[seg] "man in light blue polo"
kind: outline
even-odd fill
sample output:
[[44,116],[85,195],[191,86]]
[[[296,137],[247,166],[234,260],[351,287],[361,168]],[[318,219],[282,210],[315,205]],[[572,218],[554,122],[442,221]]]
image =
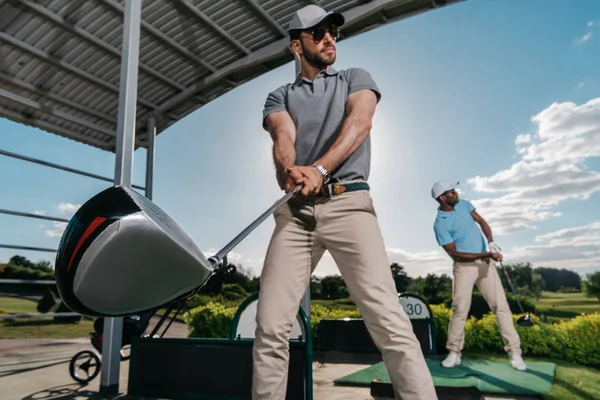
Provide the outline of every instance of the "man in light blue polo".
[[[447,347],[449,354],[441,365],[449,368],[460,364],[462,351],[464,344],[464,327],[470,309],[473,285],[477,285],[489,306],[496,316],[505,350],[509,355],[513,368],[520,370],[528,369],[521,356],[520,339],[515,329],[512,316],[501,281],[494,263],[502,260],[501,249],[494,241],[491,229],[485,220],[479,215],[471,202],[460,199],[455,189],[459,182],[443,180],[435,183],[432,188],[431,195],[439,204],[438,213],[434,223],[434,229],[436,240],[453,260],[453,290],[452,315],[448,330]],[[486,250],[486,244],[481,231],[488,240],[490,251]]]

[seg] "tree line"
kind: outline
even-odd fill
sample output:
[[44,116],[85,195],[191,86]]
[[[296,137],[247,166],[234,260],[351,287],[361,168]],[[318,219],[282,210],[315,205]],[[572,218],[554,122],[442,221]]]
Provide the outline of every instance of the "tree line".
[[[600,271],[589,275],[584,279],[572,270],[543,267],[534,268],[528,263],[504,264],[520,297],[538,300],[542,291],[557,292],[584,292],[590,297],[597,297],[600,301]],[[397,291],[414,293],[423,297],[431,304],[449,304],[452,296],[452,277],[446,274],[437,275],[431,274],[418,277],[410,277],[403,266],[393,262],[390,267]],[[241,265],[231,263],[217,267],[222,271],[234,266],[232,273],[226,273],[223,279],[211,281],[202,289],[202,295],[210,297],[220,296],[226,300],[238,300],[260,289],[260,279]],[[16,255],[5,265],[0,265],[0,279],[54,279],[53,270],[49,262],[45,261],[35,263],[22,256]],[[347,298],[349,294],[343,279],[340,275],[331,275],[320,277],[312,275],[310,282],[311,298],[319,300],[335,300]],[[498,267],[499,274],[508,296],[512,296],[503,271]],[[474,286],[474,296],[478,297],[478,290]]]
[[[533,268],[530,262],[504,265],[519,296],[529,311],[533,312],[535,301],[540,298],[542,291],[555,292],[579,292],[583,291],[590,297],[597,297],[600,301],[600,271],[593,274],[589,274],[585,280],[576,272],[565,269],[543,267]],[[447,274],[436,275],[431,273],[420,277],[412,277],[407,274],[404,266],[393,262],[390,266],[393,279],[398,292],[409,292],[422,296],[431,304],[443,304],[450,305],[452,297],[452,277]],[[349,294],[344,281],[341,275],[329,275],[321,277],[313,275],[310,280],[311,299],[320,300],[338,300],[348,298]],[[236,271],[213,287],[208,287],[202,292],[208,295],[218,295],[232,290],[232,286],[238,286],[246,293],[251,293],[260,289],[260,281],[258,277],[253,277],[241,266],[235,265]],[[505,275],[499,265],[498,272],[509,301],[517,311],[516,301],[510,290]],[[484,310],[488,305],[475,285],[474,289],[473,306],[477,309],[479,302]]]

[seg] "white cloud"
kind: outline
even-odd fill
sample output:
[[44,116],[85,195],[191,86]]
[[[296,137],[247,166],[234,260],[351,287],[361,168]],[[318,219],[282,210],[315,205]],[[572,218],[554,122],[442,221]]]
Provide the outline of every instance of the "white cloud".
[[79,204],[75,204],[68,202],[67,203],[63,202],[59,204],[57,208],[58,208],[59,212],[63,213],[74,213],[82,206]]
[[547,266],[551,267],[588,270],[593,268],[600,269],[600,220],[586,225],[563,229],[539,235],[534,240],[534,244],[516,247],[505,254],[506,259],[532,262],[537,266]]
[[535,223],[562,215],[555,209],[566,200],[586,200],[592,194],[600,190],[600,171],[590,171],[586,164],[588,158],[600,156],[600,97],[580,105],[570,102],[554,103],[531,119],[537,127],[536,134],[519,135],[515,141],[521,159],[508,168],[487,177],[477,176],[468,180],[476,191],[499,195],[472,201],[490,223],[495,234],[502,235],[535,228]]
[[45,235],[49,237],[56,237],[60,238],[62,235],[67,225],[67,223],[63,222],[52,222],[54,227],[54,229],[49,229],[45,231]]
[[408,275],[412,277],[424,276],[430,273],[436,274],[447,273],[447,274],[451,273],[452,267],[452,262],[448,255],[442,250],[436,250],[424,252],[417,252],[413,253],[399,248],[388,248],[387,250],[390,263],[394,263],[395,262],[403,266]]
[[593,36],[591,32],[589,32],[585,34],[585,35],[578,39],[578,42],[581,43],[587,42]]
[[580,82],[577,87],[579,89],[583,87],[584,86],[584,82]]
[[[227,262],[234,265],[241,266],[243,272],[248,273],[252,276],[258,276],[262,267],[264,259],[260,258],[257,259],[248,257],[244,254],[236,251],[230,251],[227,255]],[[202,253],[208,258],[216,254],[220,249],[210,248],[208,249],[201,249]]]
[[472,201],[473,205],[477,208],[478,213],[482,215],[490,225],[495,236],[505,235],[536,228],[535,223],[553,217],[558,217],[562,214],[550,210],[557,203],[537,202],[533,202],[528,199],[521,199],[515,196],[509,195],[501,197],[476,200]]
[[[53,228],[51,229],[46,229],[44,233],[47,236],[53,238],[60,238],[62,235],[68,223],[62,222],[52,222]],[[68,202],[61,202],[57,207],[58,212],[61,214],[72,214],[76,212],[81,206],[80,204],[76,204]],[[33,213],[40,215],[45,215],[45,211],[41,210],[37,210]],[[40,228],[45,228],[45,225],[40,225]]]
[[592,27],[594,25],[594,21],[589,21],[587,24],[588,27]]
[[531,136],[528,132],[527,134],[520,134],[516,137],[515,142],[516,145],[528,143],[531,141]]
[[551,245],[570,245],[575,246],[587,244],[600,244],[600,220],[587,225],[563,229],[537,236],[535,239],[536,242],[547,242]]
[[387,248],[388,255],[394,260],[391,262],[396,262],[400,264],[423,263],[440,262],[448,259],[441,251],[436,251],[420,252],[412,253],[402,249],[398,248]]

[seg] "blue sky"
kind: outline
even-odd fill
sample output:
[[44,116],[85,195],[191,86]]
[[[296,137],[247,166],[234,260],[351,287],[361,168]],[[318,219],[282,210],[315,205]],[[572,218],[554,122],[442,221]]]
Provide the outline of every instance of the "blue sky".
[[[339,43],[336,68],[363,67],[371,73],[383,93],[374,121],[371,183],[373,196],[391,262],[400,262],[413,276],[434,272],[450,272],[451,261],[436,244],[432,228],[437,205],[428,193],[437,179],[459,179],[463,197],[473,202],[489,222],[508,263],[531,261],[536,266],[566,267],[583,273],[600,269],[600,214],[597,210],[600,191],[600,4],[595,0],[547,0],[542,8],[539,1],[470,0],[385,26]],[[268,92],[293,79],[294,67],[292,62],[226,94],[158,135],[153,200],[177,221],[207,255],[211,256],[282,195],[274,180],[270,137],[261,127],[261,111]],[[78,205],[106,187],[108,183],[0,156],[2,208],[69,218]],[[114,155],[29,127],[0,119],[1,149],[111,177],[114,173]],[[48,221],[0,215],[0,243],[55,248],[63,228]],[[258,274],[273,226],[270,217],[236,248],[229,258]],[[54,254],[0,249],[0,262],[18,253],[36,261],[53,260]],[[135,151],[134,183],[144,184],[146,151]],[[339,273],[327,254],[317,268],[317,275]]]

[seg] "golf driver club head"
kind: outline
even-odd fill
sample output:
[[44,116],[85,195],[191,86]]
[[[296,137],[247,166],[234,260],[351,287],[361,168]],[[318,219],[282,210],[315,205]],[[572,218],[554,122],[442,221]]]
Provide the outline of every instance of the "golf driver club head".
[[530,315],[525,313],[519,298],[518,294],[515,289],[509,274],[506,268],[500,260],[501,266],[504,272],[506,278],[511,290],[515,296],[520,310],[524,315],[519,318],[516,323],[518,326],[525,327],[529,327],[533,326],[533,321]]
[[203,286],[213,273],[213,266],[179,225],[167,214],[148,199],[131,189],[121,186],[114,186],[97,194],[80,207],[68,224],[61,239],[56,259],[55,270],[56,283],[62,301],[73,311],[88,316],[116,317],[135,314],[158,308],[182,298]]
[[523,327],[529,327],[533,326],[533,321],[530,315],[528,313],[517,319],[517,325]]

